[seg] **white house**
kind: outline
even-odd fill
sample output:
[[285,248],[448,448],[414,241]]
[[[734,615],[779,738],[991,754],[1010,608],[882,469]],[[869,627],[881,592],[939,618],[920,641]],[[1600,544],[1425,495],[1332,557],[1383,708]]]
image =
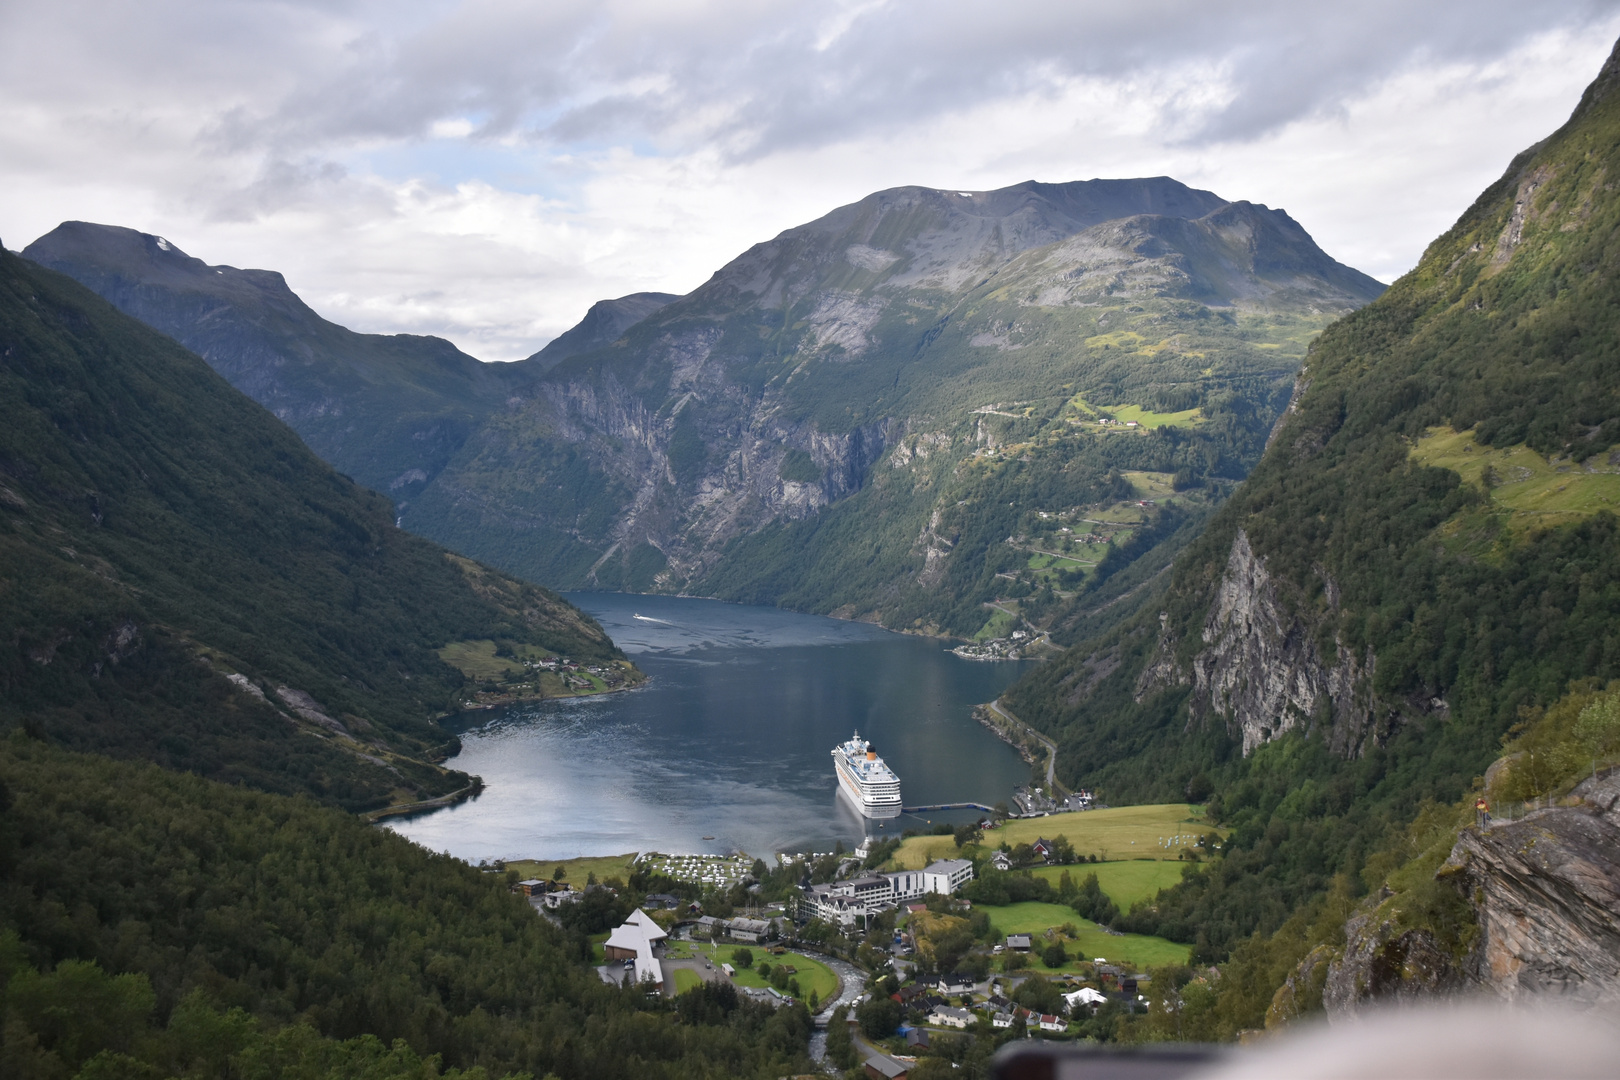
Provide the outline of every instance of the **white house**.
[[1084,987],[1076,991],[1063,995],[1065,1001],[1072,1016],[1079,1008],[1089,1008],[1101,1004],[1107,1000],[1106,996],[1098,990],[1088,987]]
[[942,1005],[934,1008],[930,1016],[931,1021],[939,1024],[960,1029],[967,1027],[973,1022],[974,1017],[967,1009]]
[[657,946],[668,936],[642,909],[637,908],[625,922],[613,930],[603,947],[607,961],[633,961],[636,982],[649,984],[661,990],[663,980],[661,965],[656,955]]
[[925,892],[952,895],[958,887],[973,879],[973,869],[971,861],[965,859],[937,860],[922,871]]

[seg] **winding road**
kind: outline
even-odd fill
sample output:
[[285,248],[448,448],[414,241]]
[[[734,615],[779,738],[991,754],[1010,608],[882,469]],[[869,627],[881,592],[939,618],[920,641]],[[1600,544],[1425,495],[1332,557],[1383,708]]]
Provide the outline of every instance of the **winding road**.
[[1045,746],[1048,752],[1046,775],[1047,791],[1053,791],[1055,783],[1055,764],[1057,748],[1053,741],[1015,717],[998,699],[990,703],[987,707],[1015,728],[1022,731]]

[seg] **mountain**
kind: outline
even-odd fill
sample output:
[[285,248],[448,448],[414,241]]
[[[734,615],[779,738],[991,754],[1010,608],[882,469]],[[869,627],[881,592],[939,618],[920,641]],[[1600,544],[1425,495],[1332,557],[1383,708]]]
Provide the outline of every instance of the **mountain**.
[[73,748],[138,759],[277,792],[302,793],[350,809],[372,809],[463,789],[470,779],[432,764],[454,750],[455,739],[434,721],[468,695],[467,678],[440,659],[439,650],[458,643],[507,643],[620,665],[623,658],[596,622],[544,589],[513,580],[397,529],[392,504],[321,463],[290,429],[228,384],[196,355],[120,312],[78,283],[10,253],[0,253],[0,623],[0,723]]
[[568,586],[694,592],[962,634],[1001,632],[1017,617],[1048,623],[1067,597],[1087,591],[1198,521],[1256,461],[1311,337],[1332,319],[1374,298],[1383,286],[1327,257],[1287,214],[1157,178],[1037,184],[971,193],[905,187],[875,194],[748,250],[692,293],[663,305],[601,346],[569,356],[514,393],[403,512],[405,526],[510,571]]
[[[1405,968],[1397,938],[1428,919],[1438,956],[1488,982],[1512,979],[1570,990],[1586,976],[1553,953],[1527,952],[1494,972],[1464,954],[1510,957],[1527,915],[1506,919],[1516,889],[1498,877],[1527,850],[1458,839],[1487,776],[1507,769],[1511,816],[1559,798],[1610,799],[1599,771],[1618,748],[1602,718],[1575,723],[1593,693],[1620,675],[1620,444],[1620,202],[1611,179],[1620,167],[1620,48],[1561,129],[1520,156],[1381,298],[1330,326],[1315,342],[1262,461],[1179,560],[1157,602],[1023,680],[1002,700],[1060,743],[1059,775],[1067,784],[1099,785],[1113,802],[1208,796],[1210,813],[1232,830],[1219,864],[1131,914],[1126,923],[1196,942],[1204,959],[1233,953],[1250,1011],[1230,1021],[1253,1027],[1304,950],[1319,947],[1317,972],[1358,956],[1363,980],[1344,975],[1333,993],[1348,1001],[1369,987],[1420,991],[1426,953],[1414,947]],[[1603,903],[1578,904],[1547,864],[1597,825],[1547,821],[1516,834],[1546,849],[1513,870],[1539,882],[1542,909],[1577,922]],[[1343,917],[1369,886],[1374,892],[1359,924]],[[1563,742],[1537,734],[1559,714]],[[1268,961],[1261,938],[1283,929]],[[1518,757],[1495,767],[1505,741]],[[1438,876],[1456,841],[1456,865]]]
[[643,292],[596,302],[579,323],[553,340],[522,363],[524,368],[545,371],[564,359],[611,345],[629,328],[678,298],[674,293]]
[[483,364],[442,339],[424,336],[359,334],[321,318],[290,290],[279,272],[207,265],[160,237],[125,228],[72,221],[64,223],[26,247],[24,257],[74,278],[134,317],[172,337],[202,357],[229,382],[296,430],[318,455],[361,483],[403,501],[422,489],[503,397],[511,366]]

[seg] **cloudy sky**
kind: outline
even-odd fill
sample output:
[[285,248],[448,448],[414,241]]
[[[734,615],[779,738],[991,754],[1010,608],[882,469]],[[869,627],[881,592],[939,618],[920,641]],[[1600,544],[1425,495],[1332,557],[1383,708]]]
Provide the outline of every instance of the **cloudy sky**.
[[574,323],[594,300],[641,290],[688,291],[747,246],[875,190],[907,183],[974,191],[1020,182],[1158,175],[1287,210],[1334,256],[1387,282],[1404,271],[1516,153],[1562,123],[1620,34],[1620,0],[1000,0],[967,4],[949,0],[597,0],[0,0],[0,239],[14,251],[67,218],[120,224],[159,234],[207,262],[278,269],[323,315],[361,330],[442,334],[484,360],[519,359]]

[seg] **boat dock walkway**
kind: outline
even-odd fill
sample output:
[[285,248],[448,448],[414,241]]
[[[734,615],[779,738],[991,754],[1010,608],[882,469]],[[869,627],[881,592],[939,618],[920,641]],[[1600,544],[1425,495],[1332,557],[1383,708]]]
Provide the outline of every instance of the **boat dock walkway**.
[[995,808],[974,802],[951,803],[906,807],[901,807],[901,812],[911,814],[926,812],[965,809],[976,809],[988,813],[995,813]]

